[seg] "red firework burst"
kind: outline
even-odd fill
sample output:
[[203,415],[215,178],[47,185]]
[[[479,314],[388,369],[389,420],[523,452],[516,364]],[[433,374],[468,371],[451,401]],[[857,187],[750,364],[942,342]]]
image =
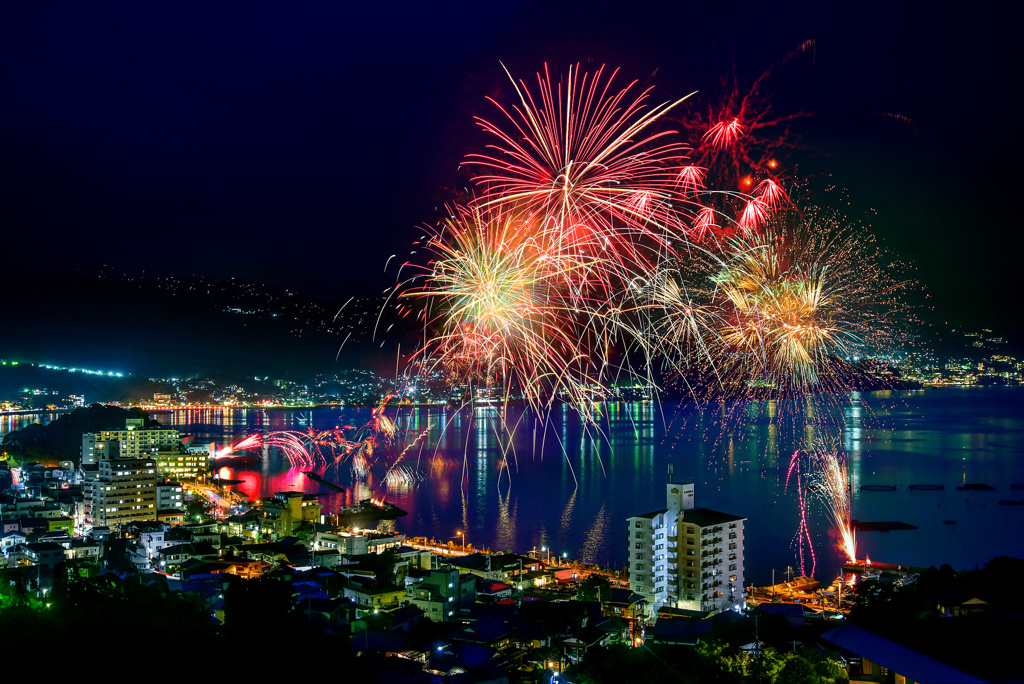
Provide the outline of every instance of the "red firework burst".
[[[669,204],[680,178],[679,166],[689,150],[686,144],[670,137],[676,131],[653,131],[652,125],[683,100],[649,107],[650,87],[634,95],[635,81],[618,91],[614,85],[617,69],[606,78],[603,66],[592,74],[571,67],[565,81],[553,81],[546,66],[532,88],[524,81],[513,82],[520,103],[507,107],[491,99],[504,116],[496,123],[477,117],[478,124],[496,139],[485,154],[468,154],[466,162],[480,171],[473,179],[485,193],[478,203],[483,208],[498,207],[534,217],[538,229],[548,234],[550,242],[584,251],[599,251],[628,269],[651,266],[653,259],[645,250],[665,251],[684,232],[676,211]],[[691,171],[689,183],[698,179]]]

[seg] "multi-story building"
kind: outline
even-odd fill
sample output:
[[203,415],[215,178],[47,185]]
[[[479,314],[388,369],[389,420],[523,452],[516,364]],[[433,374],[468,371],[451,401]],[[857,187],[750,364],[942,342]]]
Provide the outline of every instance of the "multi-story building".
[[300,526],[304,523],[319,522],[322,510],[322,506],[315,495],[305,495],[301,492],[276,492],[273,498],[265,500],[260,508],[264,519],[261,526],[261,532],[265,534],[275,534],[277,538],[293,536]]
[[83,434],[82,458],[84,513],[84,523],[96,527],[112,527],[131,522],[155,520],[157,516],[157,497],[156,484],[158,480],[156,460],[148,455],[155,450],[177,444],[178,434],[176,430],[146,430],[142,419],[128,419],[125,429]]
[[707,612],[719,612],[744,605],[744,517],[694,507],[694,484],[668,483],[667,488],[667,508],[628,518],[630,588],[646,598],[649,613],[653,615],[663,606]]
[[155,460],[148,458],[104,458],[98,462],[94,477],[83,484],[86,522],[94,526],[116,526],[135,521],[155,520],[157,516],[156,484],[158,479]]
[[462,575],[458,570],[448,565],[428,572],[420,581],[410,584],[406,598],[412,604],[422,609],[432,621],[441,622],[457,620],[460,610],[470,608],[476,599],[476,577],[470,574]]
[[171,481],[160,482],[156,485],[157,505],[157,511],[163,511],[175,509],[181,510],[185,508],[183,488],[179,482]]
[[182,441],[191,441],[191,436],[184,436],[172,428],[146,428],[144,419],[127,419],[125,428],[121,430],[111,430],[83,434],[82,441],[81,462],[84,466],[94,464],[106,457],[117,458],[153,458],[156,462],[157,470],[161,476],[173,479],[196,479],[209,465],[209,445],[203,445],[197,449],[186,448]]
[[144,419],[127,419],[125,428],[121,430],[109,430],[93,433],[85,433],[82,437],[81,465],[97,464],[104,456],[127,459],[148,457],[157,452],[175,452],[179,450],[180,436],[177,430],[169,428],[145,428]]

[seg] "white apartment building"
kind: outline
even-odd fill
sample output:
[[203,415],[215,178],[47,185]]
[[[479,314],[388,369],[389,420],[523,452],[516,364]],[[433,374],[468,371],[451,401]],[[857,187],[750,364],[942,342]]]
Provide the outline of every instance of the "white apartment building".
[[95,477],[87,479],[83,486],[86,522],[94,526],[115,526],[135,521],[155,520],[157,516],[156,499],[156,484],[158,479],[155,460],[147,458],[129,459],[100,459]]
[[655,615],[662,606],[707,612],[719,612],[744,606],[744,517],[694,507],[694,484],[668,483],[667,488],[667,508],[628,518],[630,586],[633,591],[646,597],[650,614]]

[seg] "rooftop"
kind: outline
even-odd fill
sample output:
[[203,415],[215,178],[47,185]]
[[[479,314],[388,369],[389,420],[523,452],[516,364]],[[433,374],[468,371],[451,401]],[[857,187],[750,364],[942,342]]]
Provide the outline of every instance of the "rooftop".
[[700,527],[707,527],[745,520],[744,517],[702,508],[696,508],[682,511],[683,521],[688,524],[694,524]]

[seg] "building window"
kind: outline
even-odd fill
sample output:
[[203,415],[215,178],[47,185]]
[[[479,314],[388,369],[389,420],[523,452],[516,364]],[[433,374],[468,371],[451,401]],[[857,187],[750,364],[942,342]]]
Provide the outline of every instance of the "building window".
[[643,533],[641,532],[636,532],[635,535],[635,537],[639,539],[643,538]]
[[643,548],[643,544],[641,542],[637,542],[635,545],[635,548],[639,549]]
[[643,559],[644,554],[640,553],[636,553],[635,556],[636,559]]
[[737,544],[736,543],[732,543],[728,545],[730,550],[734,550],[737,548]]
[[636,529],[637,528],[641,528],[642,527],[642,523],[639,521],[638,520],[635,524]]
[[635,566],[635,570],[639,571],[642,570],[643,570],[643,564],[637,563]]
[[736,564],[732,564],[728,566],[730,571],[735,571],[737,567]]
[[695,550],[691,549],[687,549],[687,552],[686,552],[688,556],[695,556]]

